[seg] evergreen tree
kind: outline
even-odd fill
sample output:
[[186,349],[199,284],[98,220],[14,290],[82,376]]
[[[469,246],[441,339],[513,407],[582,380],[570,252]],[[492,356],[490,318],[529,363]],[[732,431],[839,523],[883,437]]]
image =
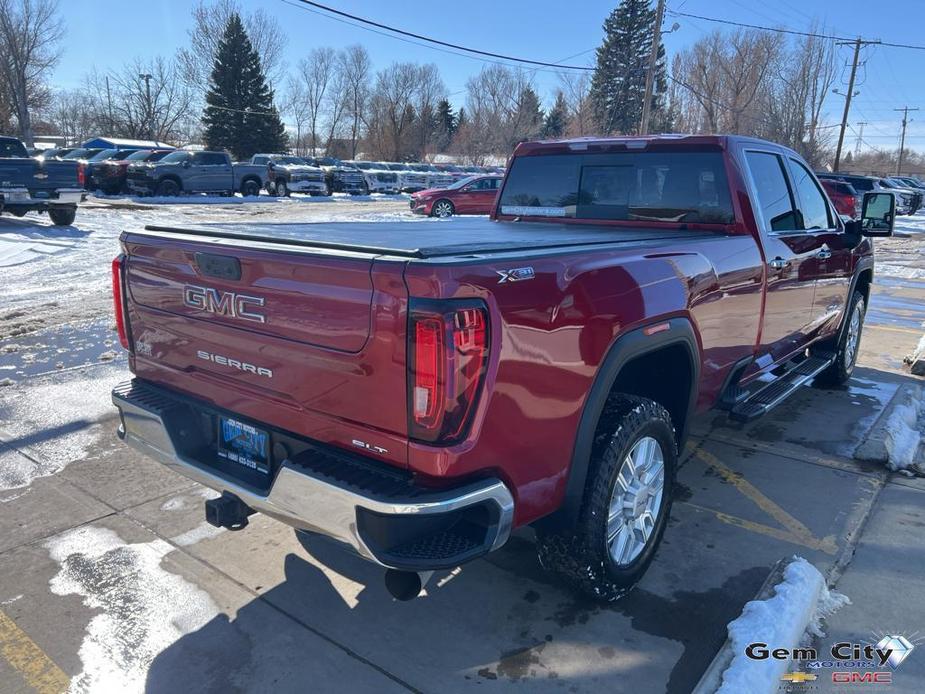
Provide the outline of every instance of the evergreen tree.
[[[623,0],[604,22],[604,41],[597,51],[597,63],[592,79],[590,94],[592,107],[598,126],[604,134],[614,133],[629,134],[637,132],[640,124],[645,91],[646,74],[652,42],[656,13],[648,0]],[[664,106],[667,83],[664,46],[660,44],[653,90],[651,123],[653,132],[669,126]]]
[[547,138],[557,138],[562,137],[566,130],[568,115],[568,106],[564,94],[561,90],[557,92],[556,99],[553,106],[546,115],[543,130],[543,136]]
[[438,102],[436,115],[439,128],[450,137],[454,134],[457,126],[457,120],[451,105],[447,99],[443,99]]
[[206,106],[202,120],[205,130],[205,142],[209,149],[230,151],[235,158],[243,160],[258,152],[277,152],[286,150],[288,140],[283,123],[273,102],[273,92],[266,83],[260,60],[248,37],[238,14],[232,12],[219,43],[206,97]]
[[468,117],[463,107],[460,107],[456,117],[456,122],[455,124],[454,133],[458,131],[460,128],[468,123]]
[[543,128],[543,113],[538,95],[532,87],[526,86],[521,92],[514,119],[515,128],[512,146],[522,141],[533,139],[539,136]]

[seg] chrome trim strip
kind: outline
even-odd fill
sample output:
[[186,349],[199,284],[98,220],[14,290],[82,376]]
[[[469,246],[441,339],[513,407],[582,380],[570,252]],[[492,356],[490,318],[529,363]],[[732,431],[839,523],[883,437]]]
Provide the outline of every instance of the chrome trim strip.
[[350,545],[362,556],[378,564],[388,566],[373,555],[360,536],[357,526],[356,509],[361,508],[384,514],[402,515],[437,514],[449,512],[488,501],[497,505],[499,520],[490,551],[496,550],[508,540],[512,528],[514,509],[513,497],[504,483],[496,479],[484,480],[456,489],[435,493],[425,501],[386,501],[363,495],[314,476],[304,469],[285,460],[268,494],[264,496],[226,479],[183,457],[176,451],[166,427],[160,416],[137,405],[113,391],[112,401],[121,410],[122,422],[119,434],[127,444],[160,462],[174,471],[218,492],[229,491],[255,510],[291,526],[323,534]]

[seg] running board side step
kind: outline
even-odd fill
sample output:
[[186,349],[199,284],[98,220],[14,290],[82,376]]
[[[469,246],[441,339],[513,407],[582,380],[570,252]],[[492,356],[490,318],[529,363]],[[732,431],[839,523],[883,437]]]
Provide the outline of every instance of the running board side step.
[[835,354],[819,354],[805,359],[785,374],[732,407],[729,415],[732,420],[743,422],[748,422],[767,413],[779,404],[801,386],[827,368],[834,360]]

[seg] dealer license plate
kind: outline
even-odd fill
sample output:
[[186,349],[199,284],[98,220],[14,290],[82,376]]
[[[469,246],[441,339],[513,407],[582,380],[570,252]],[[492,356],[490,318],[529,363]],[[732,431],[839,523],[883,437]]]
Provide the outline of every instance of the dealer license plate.
[[217,452],[219,457],[239,464],[246,467],[266,474],[270,472],[269,455],[269,435],[267,431],[255,427],[251,425],[231,418],[219,417],[219,424]]

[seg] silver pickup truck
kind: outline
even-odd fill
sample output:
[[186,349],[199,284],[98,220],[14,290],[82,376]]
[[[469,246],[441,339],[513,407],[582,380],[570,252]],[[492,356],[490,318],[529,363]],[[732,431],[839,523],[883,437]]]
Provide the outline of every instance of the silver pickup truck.
[[246,195],[258,195],[263,186],[266,173],[266,165],[233,163],[228,153],[211,151],[175,151],[150,166],[130,168],[127,177],[127,185],[130,191],[143,195],[174,196],[183,193],[215,193],[223,195],[233,195],[236,191]]
[[74,222],[77,206],[83,194],[83,166],[75,161],[41,160],[29,157],[28,151],[20,140],[10,137],[0,137],[0,211],[22,218],[28,211],[47,212],[54,225],[67,226]]

